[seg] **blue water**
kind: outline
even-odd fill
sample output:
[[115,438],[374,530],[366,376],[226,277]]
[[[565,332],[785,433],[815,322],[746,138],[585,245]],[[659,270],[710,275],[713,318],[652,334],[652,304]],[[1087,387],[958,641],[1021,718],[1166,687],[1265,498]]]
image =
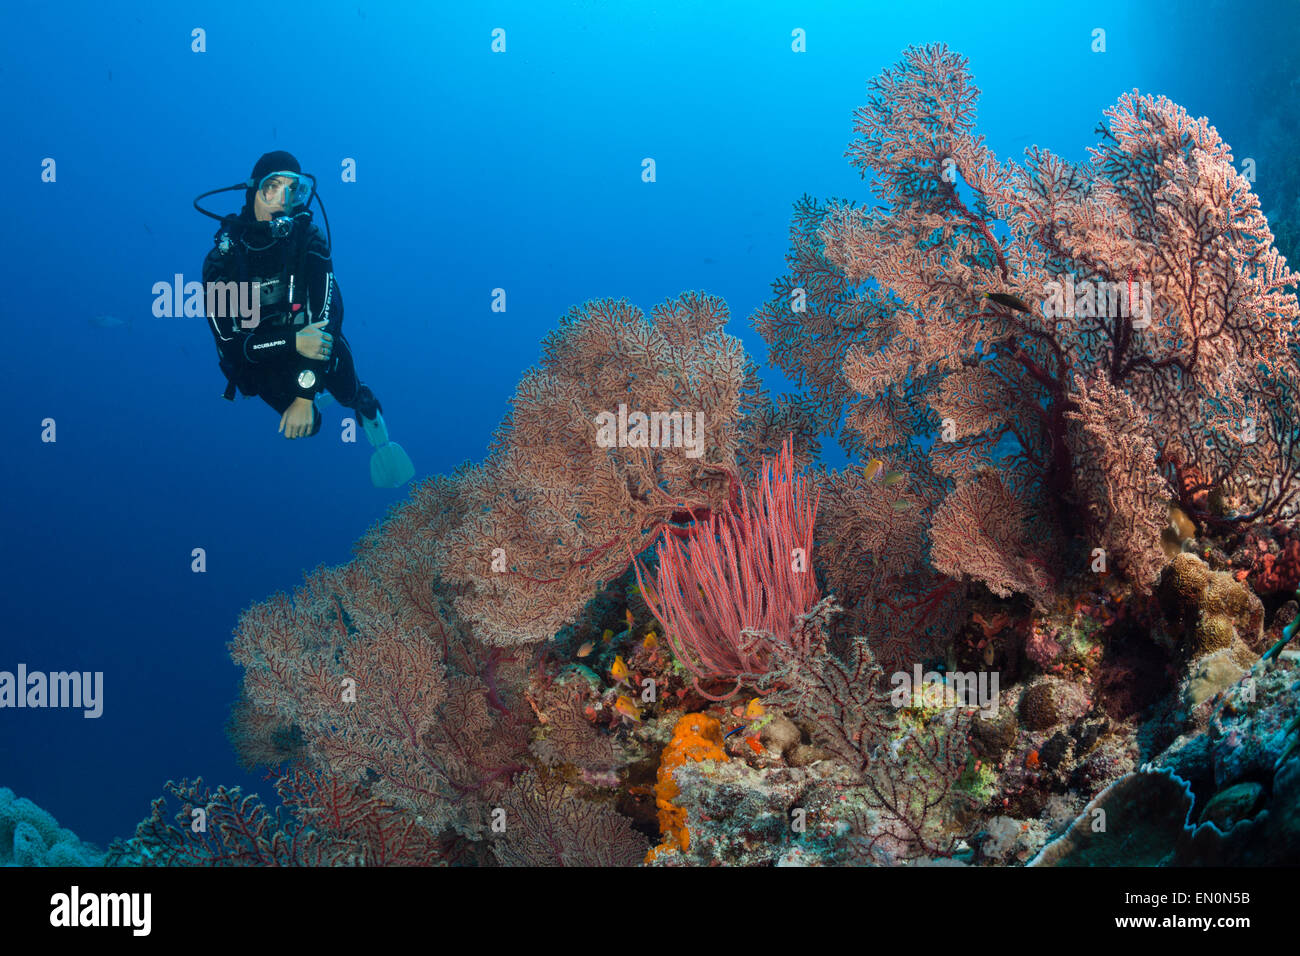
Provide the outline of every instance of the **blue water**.
[[[1036,143],[1082,161],[1104,108],[1129,89],[1165,94],[1215,124],[1239,157],[1251,155],[1255,103],[1269,96],[1278,52],[1294,41],[1297,3],[1097,3],[1042,12],[1038,4],[737,2],[281,3],[271,4],[5,4],[0,19],[3,214],[0,218],[0,320],[5,347],[0,385],[4,570],[0,593],[0,669],[103,671],[103,716],[64,710],[0,710],[0,782],[53,812],[64,826],[99,844],[130,834],[168,778],[193,777],[270,792],[270,785],[239,770],[222,729],[239,677],[224,648],[242,607],[297,584],[313,566],[346,562],[354,540],[406,494],[370,486],[367,445],[340,442],[337,404],[314,439],[288,442],[277,433],[278,416],[257,398],[227,403],[206,323],[152,315],[155,282],[196,281],[216,224],[191,209],[197,193],[243,180],[262,151],[288,149],[317,177],[332,225],[335,267],[357,364],[422,477],[481,457],[523,370],[538,360],[540,340],[569,308],[593,297],[627,297],[644,309],[690,288],[724,296],[748,351],[765,367],[766,348],[746,322],[783,270],[791,205],[799,196],[869,198],[844,154],[868,81],[911,44],[941,41],[968,57],[982,94],[978,125],[1000,158]],[[807,53],[790,52],[793,28],[807,30]],[[641,159],[656,159],[657,183],[641,182]],[[1095,27],[1106,29],[1107,53],[1089,51]],[[506,53],[491,53],[491,30],[506,29]],[[489,310],[496,287],[507,290],[507,313]],[[191,571],[192,549],[206,549],[207,572]],[[357,182],[340,181],[344,158],[356,160]],[[57,442],[41,442],[43,419],[56,422]],[[205,30],[206,52],[191,51],[193,28]],[[56,182],[41,182],[44,159],[55,160]],[[777,392],[785,380],[766,366],[766,382]],[[120,327],[91,324],[101,314],[122,319]],[[827,464],[846,461],[832,444]]]

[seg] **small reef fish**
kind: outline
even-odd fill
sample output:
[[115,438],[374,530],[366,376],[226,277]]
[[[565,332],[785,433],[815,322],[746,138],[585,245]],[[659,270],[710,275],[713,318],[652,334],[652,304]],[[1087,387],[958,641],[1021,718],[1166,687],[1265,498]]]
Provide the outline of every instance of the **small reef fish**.
[[905,473],[900,471],[893,471],[886,473],[883,479],[883,484],[886,486],[892,486],[898,483],[904,477]]
[[747,720],[754,720],[765,715],[765,709],[761,703],[759,698],[753,698],[748,703],[745,709],[744,715]]
[[588,641],[581,645],[577,652],[576,656],[579,658],[584,658],[590,655],[594,649],[594,642]]
[[910,509],[912,503],[903,500],[893,502],[892,509],[895,513],[901,513]]
[[625,609],[625,616],[629,631],[634,627],[634,618],[632,613],[630,609]]
[[619,695],[616,699],[613,710],[625,717],[638,722],[642,721],[642,711],[626,695]]
[[871,481],[879,475],[883,467],[883,461],[878,458],[871,458],[864,467],[863,472],[866,480]]
[[643,641],[643,647],[648,651],[656,649],[658,646],[658,639],[654,630],[648,632]]
[[628,683],[629,670],[621,655],[616,655],[615,659],[611,667],[610,673],[617,682],[622,683]]
[[602,642],[606,644],[610,644],[613,638],[613,633],[612,629],[605,629],[602,635]]
[[985,297],[998,304],[1014,310],[1025,313],[1030,313],[1031,309],[1024,301],[1014,295],[1003,293],[984,293]]

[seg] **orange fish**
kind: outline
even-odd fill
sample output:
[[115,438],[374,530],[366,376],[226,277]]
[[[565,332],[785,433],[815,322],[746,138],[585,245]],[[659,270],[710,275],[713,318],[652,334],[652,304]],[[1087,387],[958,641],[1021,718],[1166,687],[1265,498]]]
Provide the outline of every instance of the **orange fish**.
[[614,706],[614,710],[623,716],[638,722],[642,720],[641,711],[626,695],[619,695],[616,699]]
[[584,658],[590,655],[594,649],[594,642],[588,641],[581,645],[577,652],[576,656],[579,658]]
[[745,709],[744,714],[745,718],[752,721],[762,717],[765,713],[765,709],[761,703],[759,698],[753,698],[748,703]]
[[634,618],[632,613],[629,609],[625,609],[625,616],[627,623],[629,631],[634,627]]
[[657,637],[655,631],[649,631],[643,642],[643,647],[647,650],[654,650],[658,645]]
[[866,464],[863,469],[864,476],[869,481],[874,479],[880,472],[883,467],[883,461],[878,458],[872,458]]
[[629,670],[621,655],[616,655],[615,659],[611,667],[611,674],[615,680],[621,683],[628,683]]

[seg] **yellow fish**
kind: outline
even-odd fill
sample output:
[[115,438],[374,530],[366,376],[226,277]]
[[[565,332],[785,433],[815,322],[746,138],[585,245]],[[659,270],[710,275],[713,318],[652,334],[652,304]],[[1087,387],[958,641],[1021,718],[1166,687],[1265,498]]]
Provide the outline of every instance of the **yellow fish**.
[[643,647],[647,650],[654,650],[659,645],[655,631],[651,630],[646,635],[643,642]]
[[883,467],[883,461],[878,458],[872,458],[866,464],[863,469],[864,476],[869,481],[874,479],[880,472]]
[[613,637],[613,631],[610,629],[605,629],[602,635],[602,642],[607,644],[611,642]]
[[614,706],[614,710],[623,716],[639,722],[642,720],[641,711],[627,696],[619,695],[616,699]]
[[629,631],[634,627],[634,618],[632,613],[629,609],[625,609],[625,615]]
[[594,649],[594,642],[588,641],[581,645],[577,652],[577,658],[584,658],[590,655]]
[[754,720],[765,715],[765,709],[761,703],[759,698],[753,698],[747,704],[744,715],[747,720]]
[[621,683],[627,683],[629,674],[628,667],[620,655],[616,655],[615,659],[611,667],[611,674],[615,680]]

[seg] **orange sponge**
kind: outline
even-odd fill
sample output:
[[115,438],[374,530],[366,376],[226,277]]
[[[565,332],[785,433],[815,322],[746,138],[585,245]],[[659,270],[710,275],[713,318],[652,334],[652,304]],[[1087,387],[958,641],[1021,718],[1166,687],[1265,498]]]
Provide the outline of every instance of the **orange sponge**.
[[672,738],[663,751],[655,788],[662,843],[649,851],[646,861],[652,861],[660,850],[686,851],[689,847],[689,834],[686,824],[686,810],[673,802],[681,795],[673,776],[673,770],[687,763],[708,760],[727,760],[719,721],[704,714],[689,713],[682,716],[675,726]]

